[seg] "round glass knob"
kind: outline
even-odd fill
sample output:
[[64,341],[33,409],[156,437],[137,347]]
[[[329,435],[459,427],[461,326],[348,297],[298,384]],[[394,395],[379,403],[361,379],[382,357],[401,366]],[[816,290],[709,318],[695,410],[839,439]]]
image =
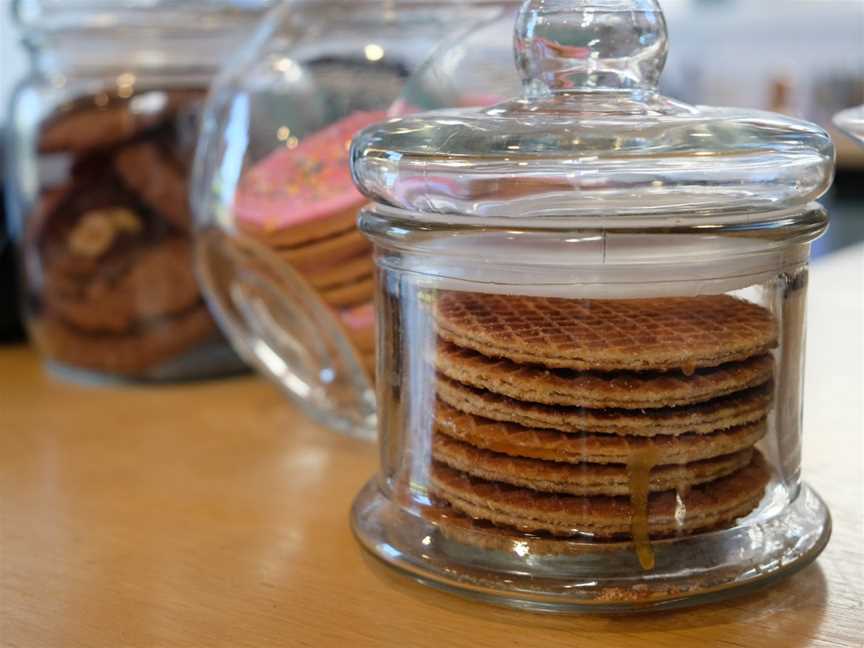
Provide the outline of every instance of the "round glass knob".
[[522,7],[517,21],[514,40],[516,61],[529,95],[602,90],[650,90],[657,87],[666,59],[668,49],[667,28],[663,13],[656,0],[527,0]]

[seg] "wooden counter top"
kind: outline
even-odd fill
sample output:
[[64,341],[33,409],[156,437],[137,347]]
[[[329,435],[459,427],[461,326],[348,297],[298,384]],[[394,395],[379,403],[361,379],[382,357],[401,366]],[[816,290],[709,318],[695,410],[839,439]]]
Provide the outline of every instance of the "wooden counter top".
[[427,589],[381,567],[357,546],[347,525],[351,498],[377,467],[375,447],[328,432],[307,421],[273,389],[255,377],[165,387],[109,389],[68,385],[41,371],[34,353],[24,347],[0,347],[0,644],[5,648],[91,648],[404,646],[408,647],[709,646],[779,646],[864,646],[864,552],[861,432],[862,306],[864,299],[864,247],[831,258],[814,270],[804,475],[830,503],[835,519],[835,536],[818,562],[773,589],[725,603],[683,611],[625,617],[548,617],[493,608]]

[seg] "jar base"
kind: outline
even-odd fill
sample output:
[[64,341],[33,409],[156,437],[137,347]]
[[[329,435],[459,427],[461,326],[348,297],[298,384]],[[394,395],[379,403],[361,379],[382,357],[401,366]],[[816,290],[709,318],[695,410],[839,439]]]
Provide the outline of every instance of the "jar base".
[[201,347],[179,357],[163,363],[149,370],[131,375],[80,367],[52,359],[46,358],[44,363],[46,370],[61,381],[90,386],[108,386],[132,384],[161,383],[177,383],[230,377],[249,372],[249,368],[225,342],[218,342]]
[[543,539],[463,524],[454,530],[401,507],[381,491],[377,478],[369,482],[354,501],[351,513],[352,529],[363,547],[389,566],[429,586],[491,604],[537,612],[558,613],[617,613],[685,607],[717,601],[754,591],[802,569],[820,555],[831,535],[830,511],[817,493],[804,483],[796,496],[781,509],[771,506],[771,515],[752,514],[732,528],[653,542],[656,568],[643,572],[630,542],[606,543]]

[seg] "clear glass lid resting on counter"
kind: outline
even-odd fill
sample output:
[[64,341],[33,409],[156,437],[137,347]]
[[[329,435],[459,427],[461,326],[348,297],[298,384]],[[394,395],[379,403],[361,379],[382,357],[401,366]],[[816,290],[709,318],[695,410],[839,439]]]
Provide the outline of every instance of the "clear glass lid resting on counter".
[[847,109],[841,112],[835,116],[835,124],[850,136],[864,144],[864,105],[859,107]]
[[198,220],[199,271],[208,300],[240,353],[320,422],[355,436],[374,437],[374,266],[371,243],[356,229],[357,216],[366,199],[352,184],[348,162],[349,142],[359,130],[411,108],[398,103],[409,78],[442,42],[458,42],[461,35],[513,8],[513,1],[345,0],[306,0],[283,5],[270,15],[248,47],[216,84],[208,106],[196,168],[195,209]]

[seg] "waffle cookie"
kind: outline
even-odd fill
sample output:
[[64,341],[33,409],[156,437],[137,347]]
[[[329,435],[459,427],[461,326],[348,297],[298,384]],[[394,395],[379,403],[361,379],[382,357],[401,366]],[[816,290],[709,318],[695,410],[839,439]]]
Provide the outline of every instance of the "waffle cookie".
[[680,369],[689,374],[698,367],[712,367],[761,355],[777,345],[777,324],[766,309],[746,301],[725,295],[674,298],[610,300],[563,299],[462,292],[440,292],[436,301],[435,316],[440,337],[461,347],[474,350],[492,358],[506,358],[515,362],[578,370],[633,371]]
[[[431,467],[430,480],[432,493],[466,515],[531,533],[542,532],[564,537],[589,534],[598,539],[610,539],[631,534],[634,512],[628,497],[582,496],[543,492],[470,476],[436,461]],[[650,494],[647,506],[647,522],[649,535],[656,537],[695,532],[728,524],[752,511],[761,499],[769,477],[767,464],[760,453],[754,452],[749,464],[732,474],[692,488],[683,494],[672,491]],[[686,510],[686,515],[680,516],[680,510]]]
[[517,424],[494,421],[462,412],[439,402],[434,421],[435,432],[475,447],[506,455],[565,463],[628,464],[636,454],[652,447],[658,452],[664,465],[684,464],[738,452],[752,446],[764,437],[766,429],[765,420],[707,434],[689,433],[677,436],[659,435],[652,438],[609,434],[569,434],[547,429],[529,428]]
[[638,436],[678,435],[689,433],[706,434],[758,421],[765,417],[771,402],[771,392],[767,385],[754,388],[695,405],[641,410],[615,409],[597,409],[576,407],[552,406],[513,399],[470,387],[439,375],[437,386],[438,397],[445,403],[461,411],[497,421],[516,423],[527,427],[552,429],[572,433],[590,432]]
[[500,395],[536,403],[594,408],[638,409],[688,405],[705,401],[764,384],[771,379],[773,372],[773,358],[765,354],[711,368],[698,369],[689,377],[678,371],[650,372],[621,371],[612,373],[592,372],[578,372],[567,369],[555,369],[519,364],[504,358],[490,358],[470,349],[464,349],[443,341],[438,347],[435,358],[438,371],[451,380]]
[[[630,472],[625,464],[599,464],[586,461],[567,463],[517,457],[478,448],[438,433],[433,440],[433,458],[444,465],[473,477],[527,488],[535,491],[576,495],[606,495],[610,496],[629,495],[631,478]],[[684,464],[672,464],[656,466],[650,471],[649,492],[685,489],[729,475],[749,464],[753,450],[749,446],[734,453]]]

